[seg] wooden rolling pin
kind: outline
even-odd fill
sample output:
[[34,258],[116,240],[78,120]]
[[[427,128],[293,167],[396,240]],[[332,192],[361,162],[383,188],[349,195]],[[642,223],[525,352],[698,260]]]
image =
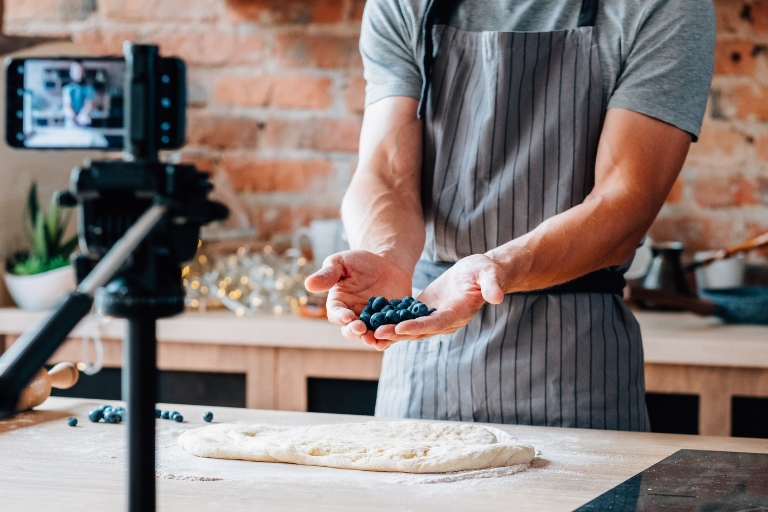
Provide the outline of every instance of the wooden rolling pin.
[[19,412],[28,410],[41,404],[50,396],[52,388],[63,389],[69,389],[77,383],[79,376],[79,372],[75,365],[69,362],[63,362],[56,365],[48,371],[44,368],[39,371],[28,385],[21,393],[14,412]]

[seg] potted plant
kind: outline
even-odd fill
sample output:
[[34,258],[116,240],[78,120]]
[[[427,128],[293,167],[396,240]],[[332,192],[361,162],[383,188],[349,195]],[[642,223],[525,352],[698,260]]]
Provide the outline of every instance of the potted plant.
[[36,183],[33,182],[30,187],[22,219],[23,228],[30,247],[29,251],[18,252],[6,262],[5,282],[11,296],[21,309],[38,310],[51,308],[64,293],[74,290],[76,286],[75,274],[69,258],[77,245],[77,235],[64,240],[64,233],[70,219],[70,213],[63,213],[53,196],[47,211],[39,206]]

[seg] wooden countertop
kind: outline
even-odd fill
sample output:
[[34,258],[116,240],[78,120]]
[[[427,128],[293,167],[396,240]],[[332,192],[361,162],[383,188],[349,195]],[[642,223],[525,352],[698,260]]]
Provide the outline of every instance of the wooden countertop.
[[[367,421],[372,418],[364,417],[174,405],[160,405],[164,409],[179,410],[185,417],[184,424],[158,419],[157,473],[159,510],[192,512],[200,510],[440,510],[507,510],[511,509],[554,512],[574,509],[671,454],[682,448],[768,453],[768,440],[669,435],[521,426],[501,427],[538,449],[539,455],[529,470],[512,476],[442,483],[424,483],[422,476],[352,471],[327,468],[195,458],[179,449],[175,440],[182,431],[205,425],[200,416],[207,409],[214,411],[214,422],[259,423],[290,425]],[[36,410],[0,421],[0,502],[4,511],[52,510],[120,510],[125,508],[126,425],[92,424],[86,418],[87,412],[102,402],[52,397]],[[74,415],[81,421],[76,428],[67,427],[66,418]]]
[[[768,368],[768,326],[727,325],[714,318],[703,318],[687,313],[640,312],[635,313],[641,327],[646,363]],[[291,315],[279,316],[265,314],[248,317],[238,317],[227,311],[215,311],[206,313],[188,313],[158,322],[158,341],[173,342],[301,348],[371,351],[376,350],[362,343],[351,342],[342,337],[338,328],[321,319],[309,319]],[[0,334],[18,335],[44,317],[45,313],[23,311],[13,308],[0,308]],[[101,327],[103,338],[121,339],[124,331],[124,321],[113,319]],[[82,325],[75,330],[75,335],[82,332]]]

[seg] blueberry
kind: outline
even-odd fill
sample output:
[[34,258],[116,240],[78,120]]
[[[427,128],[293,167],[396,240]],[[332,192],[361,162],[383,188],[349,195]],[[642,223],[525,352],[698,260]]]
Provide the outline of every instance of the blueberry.
[[396,308],[394,308],[390,305],[388,305],[384,307],[380,312],[385,313],[385,314],[390,311],[392,311]]
[[402,302],[406,304],[408,306],[413,303],[415,299],[413,297],[409,296],[405,296],[402,300]]
[[106,409],[110,408],[111,410],[111,406],[109,405],[103,405],[99,407],[98,410],[102,411],[102,414]]
[[161,418],[162,411],[159,409],[155,409],[155,418]]
[[181,414],[177,413],[176,414],[172,416],[173,421],[178,422],[183,422],[183,417]]
[[376,330],[379,327],[386,324],[386,314],[378,312],[380,313],[374,313],[371,317],[370,323],[372,330]]
[[116,423],[120,422],[119,415],[113,412],[112,409],[107,409],[104,414],[103,418],[106,423]]
[[377,297],[372,304],[372,310],[375,312],[381,312],[388,303],[387,299],[383,297]]
[[71,418],[68,418],[67,422],[70,427],[74,427],[77,426],[78,421],[77,418],[73,417],[69,417]]
[[412,313],[418,317],[424,316],[428,314],[429,308],[424,304],[420,302],[419,302],[412,304],[411,309]]
[[361,313],[360,318],[366,325],[366,326],[370,331],[371,326],[370,321],[371,323],[371,315],[366,313]]
[[391,310],[386,313],[385,318],[387,323],[390,324],[397,324],[399,320],[399,317],[397,312],[393,310]]
[[401,322],[414,319],[414,317],[412,313],[408,310],[404,309],[397,312],[399,319],[400,323]]
[[409,306],[411,304],[405,301],[401,301],[397,306],[396,310],[407,310]]
[[399,306],[402,301],[399,299],[392,299],[389,304],[395,309],[399,309]]
[[179,415],[181,414],[177,411],[174,411],[169,414],[170,419],[173,419],[175,415]]
[[206,422],[211,422],[213,418],[213,413],[209,411],[203,415],[203,420]]
[[162,419],[169,419],[170,415],[169,411],[162,411],[161,416]]
[[89,412],[88,419],[92,422],[99,422],[103,417],[103,413],[101,409],[95,409]]
[[374,312],[370,306],[367,305],[362,309],[361,314],[366,314],[369,316],[374,313]]
[[368,303],[367,301],[367,306],[372,308],[373,302],[378,298],[374,296],[374,297],[369,298]]
[[428,315],[436,311],[438,309],[436,308],[429,308],[427,314]]

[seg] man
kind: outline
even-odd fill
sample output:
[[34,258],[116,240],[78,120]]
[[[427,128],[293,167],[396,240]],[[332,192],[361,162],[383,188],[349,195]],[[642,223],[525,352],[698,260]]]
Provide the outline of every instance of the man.
[[62,96],[63,108],[65,115],[65,126],[69,127],[73,127],[77,126],[82,127],[88,126],[92,123],[91,114],[94,108],[94,104],[95,88],[84,81],[85,77],[85,70],[81,62],[74,61],[70,66],[70,73],[71,82],[66,85],[62,88]]
[[[713,69],[714,13],[710,0],[545,0],[369,0],[365,9],[361,42],[367,86],[359,165],[343,203],[342,214],[352,250],[331,256],[306,283],[311,292],[329,290],[328,317],[349,337],[385,350],[376,408],[378,416],[441,419],[644,431],[650,429],[644,402],[642,343],[637,323],[622,301],[623,273],[679,173],[691,141],[699,134]],[[368,331],[357,316],[370,296],[403,297],[413,288],[423,289],[419,299],[438,310],[429,316]]]

